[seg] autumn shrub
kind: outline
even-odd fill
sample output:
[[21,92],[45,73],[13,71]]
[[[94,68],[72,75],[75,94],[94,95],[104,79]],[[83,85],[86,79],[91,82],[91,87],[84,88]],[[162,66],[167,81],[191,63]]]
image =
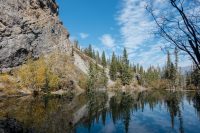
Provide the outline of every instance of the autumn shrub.
[[15,72],[16,76],[20,79],[20,83],[21,87],[24,87],[35,90],[39,90],[38,91],[45,88],[48,89],[53,89],[58,87],[59,83],[59,78],[57,74],[52,71],[50,66],[49,66],[47,62],[44,61],[47,60],[43,57],[35,61],[31,60],[27,61],[27,63],[18,68]]
[[1,75],[0,76],[0,82],[5,83],[10,83],[11,82],[9,78],[9,75],[7,74],[3,74]]
[[54,53],[49,54],[45,56],[43,56],[36,60],[29,60],[23,65],[18,68],[15,72],[15,76],[19,79],[21,88],[22,87],[27,88],[38,91],[44,90],[45,92],[48,91],[55,91],[61,89],[66,89],[68,88],[68,84],[71,80],[72,81],[76,84],[78,84],[81,88],[85,89],[86,88],[87,76],[80,71],[74,64],[74,60],[72,56],[68,55],[65,54],[67,53],[60,53],[59,51],[55,51]]
[[1,74],[0,77],[0,92],[2,92],[6,94],[16,94],[17,92],[16,88],[17,90],[19,88],[17,83],[16,80],[13,79],[10,75],[6,73],[7,74]]

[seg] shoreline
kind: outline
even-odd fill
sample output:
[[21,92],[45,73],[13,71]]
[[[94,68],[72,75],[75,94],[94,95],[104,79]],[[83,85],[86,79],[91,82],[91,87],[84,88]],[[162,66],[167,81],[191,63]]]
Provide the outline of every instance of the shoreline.
[[[140,87],[136,89],[127,89],[126,91],[125,87],[122,87],[122,89],[118,89],[114,90],[106,89],[104,91],[110,94],[111,93],[115,93],[119,91],[123,92],[127,92],[132,93],[136,92],[151,91],[166,91],[181,92],[191,92],[200,91],[198,90],[174,90],[168,89],[160,90],[154,89],[150,89],[143,87],[142,88],[146,88],[145,89],[141,89],[141,88],[142,87]],[[77,92],[71,92],[64,90],[60,89],[62,90],[54,91],[53,91],[49,93],[44,93],[44,92],[37,94],[40,95],[46,95],[57,96],[55,95],[61,96],[71,94],[73,93],[75,97],[76,96],[77,96],[85,92],[84,90],[80,91],[76,93]],[[28,96],[32,96],[30,95],[34,96],[34,93],[30,93],[16,94],[6,94],[2,92],[0,92],[0,98],[16,98]],[[95,91],[101,91],[103,90],[98,90],[98,89]]]

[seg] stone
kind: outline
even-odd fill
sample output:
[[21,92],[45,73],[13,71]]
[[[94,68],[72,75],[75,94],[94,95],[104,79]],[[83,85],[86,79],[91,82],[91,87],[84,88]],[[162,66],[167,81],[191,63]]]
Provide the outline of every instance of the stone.
[[13,30],[13,34],[20,34],[22,32],[20,27],[14,27]]
[[6,30],[6,26],[4,26],[1,22],[0,25],[0,32],[4,32]]
[[0,72],[4,68],[10,68],[18,66],[24,63],[29,57],[36,58],[49,53],[59,49],[61,53],[62,52],[69,52],[70,46],[69,33],[62,24],[59,19],[58,14],[58,6],[55,0],[0,0],[1,10],[0,15]]

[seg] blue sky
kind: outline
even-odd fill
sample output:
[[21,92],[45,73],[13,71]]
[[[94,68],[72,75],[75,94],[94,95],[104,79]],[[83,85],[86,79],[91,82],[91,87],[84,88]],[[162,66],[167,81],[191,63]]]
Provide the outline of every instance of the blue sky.
[[[153,28],[155,25],[151,18],[145,9],[146,2],[143,0],[57,0],[60,8],[60,12],[59,15],[65,26],[70,33],[70,40],[77,39],[83,48],[89,45],[87,44],[92,44],[95,49],[100,51],[105,50],[108,57],[112,55],[112,51],[114,51],[118,54],[121,54],[123,48],[126,47],[128,51],[130,61],[135,63],[140,63],[146,68],[151,65],[157,65],[161,66],[165,64],[166,55],[160,50],[163,45],[163,40],[154,37],[152,33]],[[190,63],[186,58],[182,59],[181,57],[180,66],[186,66]],[[154,5],[160,8],[161,5],[163,5],[163,0],[155,0]]]

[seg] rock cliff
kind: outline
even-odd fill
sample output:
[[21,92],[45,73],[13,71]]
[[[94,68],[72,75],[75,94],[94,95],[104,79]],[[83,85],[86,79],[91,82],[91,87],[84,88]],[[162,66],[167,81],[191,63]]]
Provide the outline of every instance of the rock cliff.
[[56,0],[0,0],[0,70],[7,68],[14,67],[19,65],[23,63],[26,59],[30,57],[34,58],[38,58],[40,55],[48,53],[56,49],[62,51],[69,51],[70,42],[69,39],[69,34],[62,24],[58,17],[59,12],[58,11],[59,8],[55,1]]

